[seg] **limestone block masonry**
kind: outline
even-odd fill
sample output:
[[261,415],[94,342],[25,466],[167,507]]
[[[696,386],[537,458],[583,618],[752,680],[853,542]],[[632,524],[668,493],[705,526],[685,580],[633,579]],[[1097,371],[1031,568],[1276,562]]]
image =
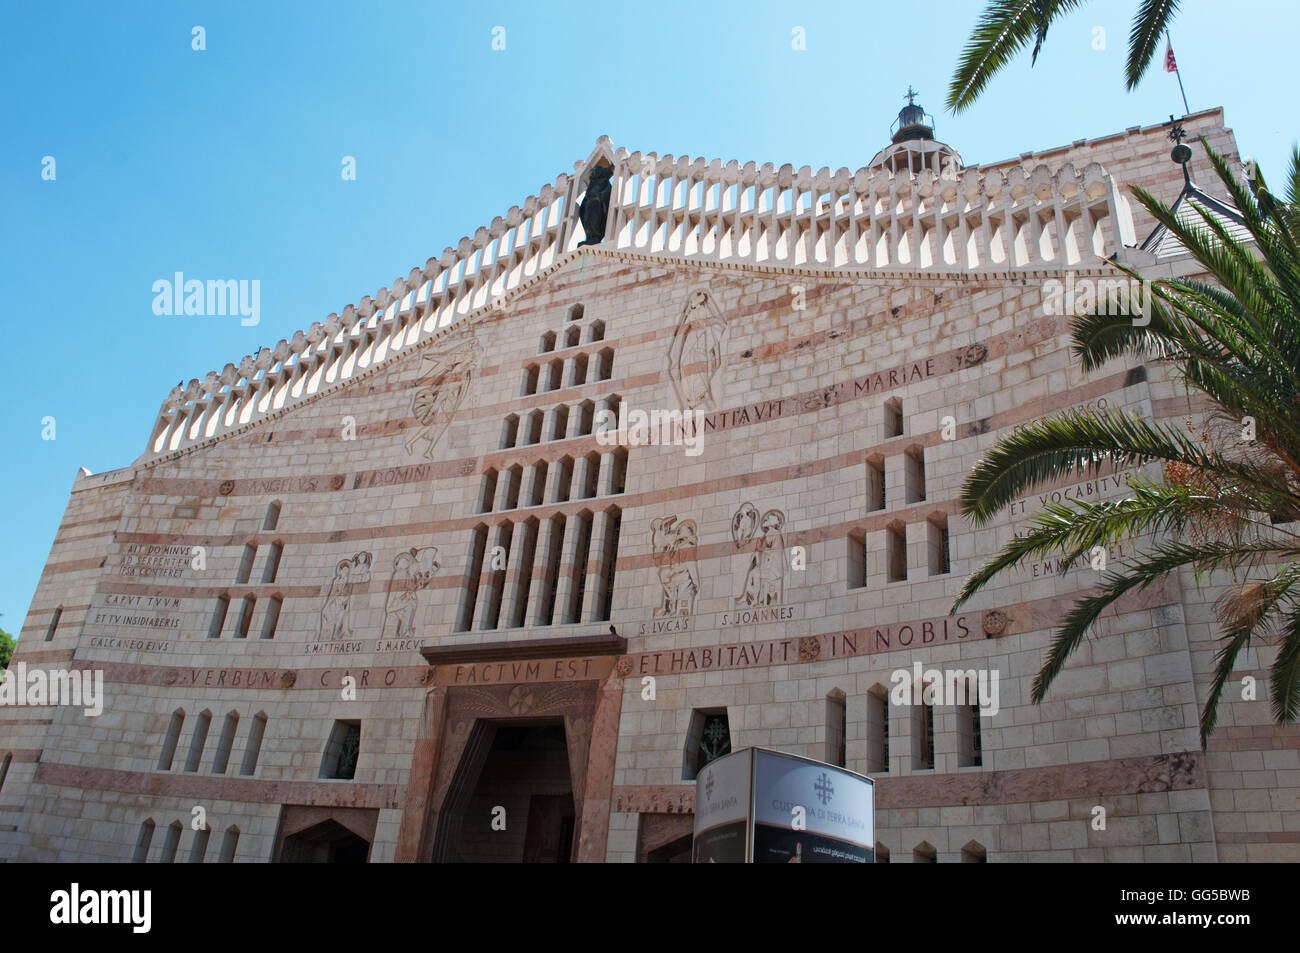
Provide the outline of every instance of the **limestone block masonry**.
[[[1029,693],[1060,611],[1093,578],[1087,567],[1042,563],[1003,579],[955,617],[948,612],[964,578],[1050,498],[1120,495],[1123,471],[1042,488],[978,530],[958,512],[962,478],[1001,435],[1052,412],[1087,405],[1182,421],[1190,407],[1162,367],[1115,364],[1086,377],[1068,352],[1068,319],[1043,307],[1047,280],[1113,278],[1105,257],[1155,267],[1135,247],[1153,226],[1125,191],[1136,183],[1172,202],[1183,182],[1160,125],[947,174],[878,163],[854,173],[632,154],[604,140],[572,172],[360,304],[173,392],[162,404],[141,457],[121,471],[77,477],[12,661],[47,672],[103,671],[106,698],[98,718],[70,706],[0,707],[0,861],[680,860],[692,826],[695,770],[721,747],[760,745],[835,762],[877,778],[877,858],[904,861],[1300,861],[1300,729],[1272,725],[1267,702],[1228,701],[1207,751],[1196,730],[1216,646],[1214,590],[1181,577],[1124,603],[1075,656],[1043,705]],[[915,665],[998,674],[998,711],[983,718],[963,704],[890,704],[893,673]],[[605,239],[588,246],[577,214],[592,167],[613,167]],[[1235,139],[1217,108],[1192,115],[1186,130],[1235,157]],[[614,442],[601,426],[622,419],[633,434],[640,413],[667,426]],[[1249,666],[1264,699],[1267,663],[1252,651]],[[1199,148],[1192,173],[1218,196]],[[491,821],[497,805],[509,816],[499,837]],[[1187,259],[1171,259],[1163,273],[1188,273]]]

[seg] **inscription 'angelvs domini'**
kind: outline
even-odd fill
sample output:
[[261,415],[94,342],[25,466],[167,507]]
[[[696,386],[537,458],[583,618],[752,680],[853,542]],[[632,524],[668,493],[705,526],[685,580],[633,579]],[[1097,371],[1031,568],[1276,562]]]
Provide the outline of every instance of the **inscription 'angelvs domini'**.
[[[665,861],[689,853],[696,776],[714,754],[759,745],[842,765],[875,778],[877,859],[1112,861],[1299,860],[1300,812],[1265,805],[1294,801],[1300,744],[1251,700],[1226,700],[1213,741],[1202,751],[1193,701],[1210,684],[1216,588],[1183,578],[1126,599],[1093,650],[1073,658],[1044,706],[1030,704],[1022,675],[1037,669],[1064,607],[1099,580],[1087,561],[1004,577],[956,617],[948,613],[966,575],[1054,499],[1116,499],[1125,473],[1042,487],[983,528],[958,517],[961,479],[999,437],[1071,406],[1127,410],[1183,425],[1188,402],[1165,368],[1116,364],[1085,375],[1068,356],[1068,319],[1043,309],[1044,282],[1109,277],[1107,258],[1141,270],[1157,266],[1137,245],[1157,227],[1124,197],[1137,184],[1170,201],[1184,185],[1158,125],[1032,153],[1035,142],[1007,142],[1007,160],[971,165],[928,129],[888,145],[855,172],[636,153],[602,139],[575,167],[393,283],[285,339],[174,389],[162,403],[139,459],[117,471],[78,475],[13,660],[32,667],[105,669],[105,721],[60,709],[8,711],[0,741],[0,860]],[[915,668],[973,671],[1001,691],[997,706],[890,703],[894,673]],[[691,414],[697,444],[598,440],[597,421],[653,412]],[[1233,136],[1217,108],[1184,119],[1190,137],[1235,158]],[[1195,271],[1164,236],[1160,268]],[[207,833],[189,827],[193,804],[209,804]],[[1097,804],[1114,805],[1104,831],[1086,822]],[[505,831],[490,828],[493,806],[510,818]]]

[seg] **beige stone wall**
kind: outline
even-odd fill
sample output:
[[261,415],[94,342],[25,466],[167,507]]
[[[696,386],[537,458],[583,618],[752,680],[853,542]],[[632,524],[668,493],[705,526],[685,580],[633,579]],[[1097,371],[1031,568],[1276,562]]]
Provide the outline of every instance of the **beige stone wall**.
[[[414,644],[383,646],[389,582],[400,553],[436,546],[439,570],[416,596],[416,640],[435,646],[601,634],[605,621],[456,632],[473,530],[502,518],[477,512],[484,471],[609,451],[587,436],[500,450],[503,418],[618,394],[631,409],[681,409],[670,375],[672,335],[691,296],[704,291],[727,326],[713,387],[716,414],[697,458],[678,447],[633,447],[623,493],[519,509],[513,520],[620,508],[622,526],[611,623],[629,640],[606,856],[616,862],[635,858],[639,815],[693,802],[682,761],[693,710],[727,708],[734,747],[760,745],[825,758],[827,694],[846,694],[847,767],[868,770],[869,694],[912,665],[997,671],[1002,710],[982,724],[983,766],[962,768],[957,710],[936,708],[934,769],[913,767],[911,710],[891,707],[889,771],[877,774],[877,838],[899,862],[924,843],[948,862],[973,840],[995,861],[1295,859],[1300,778],[1295,731],[1270,729],[1266,701],[1228,706],[1221,741],[1202,754],[1195,726],[1214,644],[1211,597],[1182,581],[1128,602],[1075,656],[1042,706],[1028,700],[1057,612],[1096,575],[1087,569],[1005,577],[953,618],[948,612],[964,578],[1036,511],[1038,493],[979,529],[958,515],[962,476],[1010,428],[1069,407],[1102,405],[1162,417],[1178,414],[1177,393],[1158,370],[1115,366],[1086,378],[1069,357],[1066,320],[1043,313],[1041,284],[1051,273],[858,276],[679,262],[596,251],[567,262],[473,326],[482,357],[430,460],[406,443],[420,428],[411,402],[447,341],[462,341],[459,330],[259,425],[157,464],[78,480],[14,660],[104,669],[110,698],[98,720],[64,708],[0,712],[0,752],[19,751],[0,797],[0,860],[131,859],[142,820],[154,819],[153,860],[173,820],[185,824],[177,860],[190,856],[192,808],[204,807],[213,831],[206,860],[216,860],[226,828],[239,828],[238,860],[269,860],[283,803],[372,808],[380,812],[372,860],[392,860],[428,671]],[[737,548],[731,522],[743,504],[783,513],[784,619],[728,626],[760,533]],[[604,340],[580,352],[614,349],[613,379],[520,397],[521,381],[547,331],[564,332],[572,305],[584,305],[581,327],[604,321]],[[698,593],[687,631],[653,631],[664,593],[651,545],[651,520],[669,516],[696,522]],[[1078,146],[1059,155],[1079,167],[1095,159],[1123,177],[1170,185],[1169,143],[1157,127]],[[349,608],[355,651],[333,655],[319,637],[337,566],[369,552],[369,581],[354,588]],[[334,719],[362,720],[362,755],[353,782],[318,778]],[[926,520],[944,516],[950,533],[951,571],[931,575]],[[886,533],[897,522],[906,534],[906,581],[887,582]],[[868,510],[866,460],[879,456],[886,466],[885,510]],[[183,770],[197,714],[211,712],[211,729],[198,771]],[[169,718],[180,707],[187,715],[171,771],[157,768]],[[234,710],[240,718],[226,774],[212,771],[223,719]],[[255,772],[240,774],[249,728],[258,712],[268,720]],[[924,451],[925,500],[908,502],[904,457]],[[849,586],[848,536],[864,535],[867,585]],[[1095,498],[1122,492],[1114,482],[1083,479],[1057,486]],[[903,435],[886,435],[886,401],[902,400]],[[234,637],[243,597],[256,596],[248,639]],[[259,639],[272,596],[284,601],[273,639]],[[221,593],[231,604],[220,638],[206,638]],[[1191,123],[1208,130],[1231,147],[1218,112]],[[234,582],[248,544],[258,545],[248,584]],[[284,546],[275,581],[262,581],[271,544]],[[986,635],[987,610],[1007,613],[1006,632]],[[54,641],[41,643],[51,610],[65,607]],[[163,630],[121,621],[139,615],[168,619]],[[261,530],[271,502],[283,506],[274,531]],[[184,552],[203,546],[207,568],[194,569]],[[1090,828],[1095,806],[1106,808],[1107,830]],[[343,698],[343,676],[359,679],[355,700]],[[643,675],[655,675],[655,700],[642,698]],[[803,547],[805,568],[790,568],[791,548]],[[957,440],[940,434],[946,416],[956,420]]]

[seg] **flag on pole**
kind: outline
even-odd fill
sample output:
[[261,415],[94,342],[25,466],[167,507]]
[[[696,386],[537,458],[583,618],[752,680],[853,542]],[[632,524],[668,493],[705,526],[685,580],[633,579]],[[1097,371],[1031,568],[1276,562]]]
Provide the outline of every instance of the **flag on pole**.
[[1174,53],[1171,43],[1167,36],[1167,46],[1165,56],[1165,61],[1164,68],[1166,72],[1173,72],[1177,73],[1178,69]]

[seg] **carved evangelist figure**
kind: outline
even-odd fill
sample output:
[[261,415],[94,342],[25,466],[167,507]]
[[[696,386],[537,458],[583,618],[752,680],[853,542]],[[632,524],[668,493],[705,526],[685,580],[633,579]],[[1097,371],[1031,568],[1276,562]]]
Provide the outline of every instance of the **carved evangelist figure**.
[[352,638],[352,595],[369,582],[372,556],[368,551],[354,554],[353,559],[340,561],[337,565],[321,613],[321,628],[317,641],[339,641]]
[[698,544],[697,526],[692,519],[677,523],[675,515],[664,518],[657,518],[651,521],[651,539],[653,558],[662,592],[660,604],[653,611],[653,616],[692,616],[700,586],[697,566],[693,555],[688,559],[685,551],[693,550]]
[[437,547],[424,547],[401,552],[395,558],[384,611],[383,638],[408,638],[414,634],[419,591],[428,587],[440,566],[437,560]]
[[732,519],[732,536],[736,549],[749,548],[750,555],[744,574],[741,592],[735,599],[737,607],[759,607],[780,605],[783,601],[785,568],[784,513],[775,509],[768,510],[759,519],[756,507],[747,502],[737,510]]

